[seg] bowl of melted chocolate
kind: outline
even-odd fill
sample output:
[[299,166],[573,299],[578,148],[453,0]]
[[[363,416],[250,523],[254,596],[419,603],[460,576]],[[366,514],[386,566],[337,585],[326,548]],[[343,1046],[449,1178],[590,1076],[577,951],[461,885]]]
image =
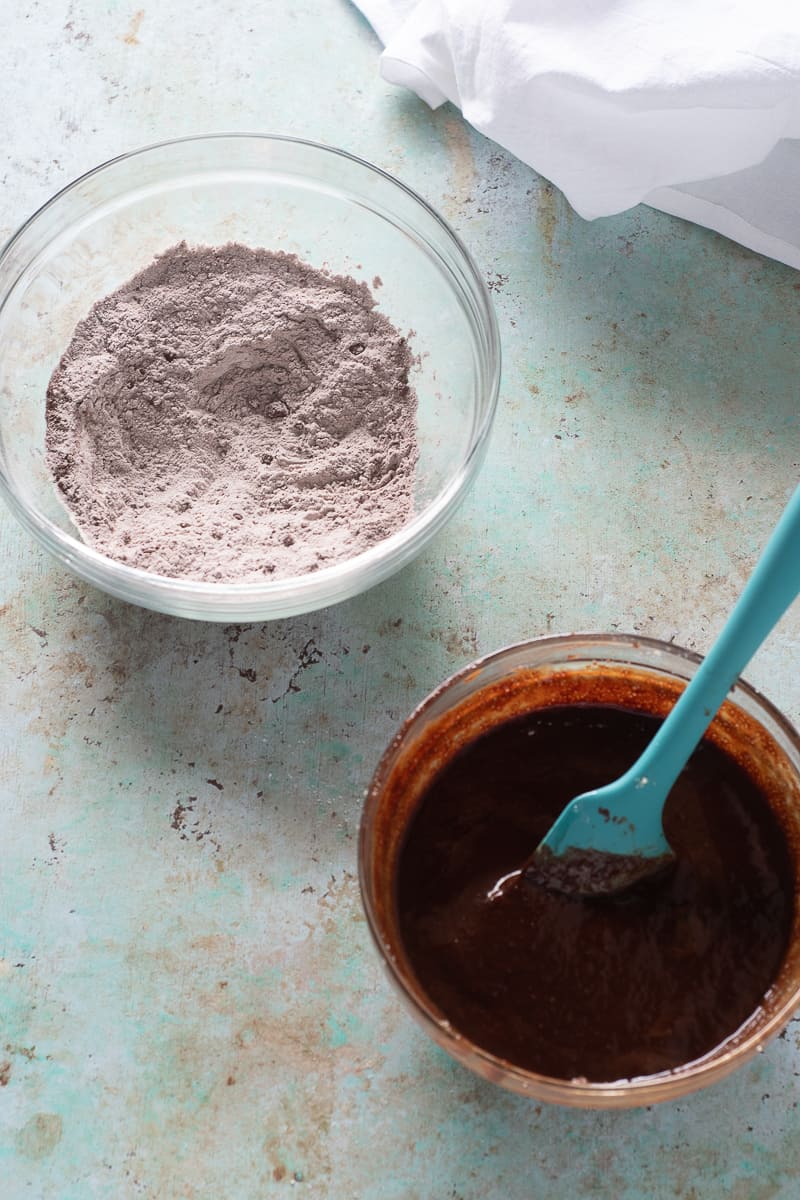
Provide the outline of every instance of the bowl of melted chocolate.
[[669,795],[663,823],[676,860],[667,871],[617,896],[593,898],[555,892],[538,885],[520,869],[572,796],[614,779],[633,763],[679,695],[701,659],[671,644],[619,635],[571,635],[512,646],[471,665],[443,684],[414,711],[384,754],[368,792],[360,833],[360,882],[369,926],[392,979],[415,1016],[446,1051],[487,1079],[536,1098],[582,1107],[625,1107],[671,1099],[715,1082],[764,1048],[800,1004],[800,737],[766,699],[741,680],[731,693]]

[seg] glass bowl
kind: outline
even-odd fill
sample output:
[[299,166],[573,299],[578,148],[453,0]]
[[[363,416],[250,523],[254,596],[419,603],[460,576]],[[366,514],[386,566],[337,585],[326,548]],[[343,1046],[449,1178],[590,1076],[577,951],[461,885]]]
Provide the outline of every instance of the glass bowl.
[[622,635],[579,634],[541,639],[506,648],[467,667],[441,685],[409,716],[382,757],[366,796],[359,837],[359,880],[369,928],[391,979],[408,1008],[430,1036],[453,1057],[485,1079],[540,1100],[584,1108],[626,1108],[674,1099],[721,1079],[758,1052],[783,1028],[800,1003],[800,736],[768,701],[743,681],[738,681],[706,735],[739,761],[758,783],[783,828],[794,866],[795,891],[793,923],[788,950],[778,974],[759,1008],[730,1038],[702,1058],[668,1072],[608,1084],[547,1077],[495,1057],[459,1034],[422,988],[405,953],[398,926],[394,893],[397,864],[408,822],[433,776],[465,745],[490,728],[516,715],[548,707],[548,697],[562,696],[566,672],[576,700],[603,702],[605,690],[624,681],[627,694],[643,696],[642,710],[664,716],[702,661],[697,655],[668,643]]
[[[124,600],[179,616],[228,622],[284,617],[341,601],[381,581],[410,561],[450,518],[482,462],[496,407],[501,362],[497,324],[487,289],[467,250],[442,218],[415,193],[379,169],[340,150],[287,137],[235,134],[189,138],[152,146],[102,164],[58,193],[14,234],[0,254],[0,490],[18,519],[59,561],[88,582]],[[234,242],[297,254],[303,261],[368,282],[379,276],[378,307],[401,331],[414,331],[410,343],[417,364],[410,380],[418,396],[419,463],[415,475],[415,514],[399,531],[346,561],[300,576],[253,583],[208,583],[165,577],[114,561],[85,544],[61,502],[45,462],[45,397],[48,382],[78,323],[97,300],[119,287],[160,253],[181,241],[210,245]]]

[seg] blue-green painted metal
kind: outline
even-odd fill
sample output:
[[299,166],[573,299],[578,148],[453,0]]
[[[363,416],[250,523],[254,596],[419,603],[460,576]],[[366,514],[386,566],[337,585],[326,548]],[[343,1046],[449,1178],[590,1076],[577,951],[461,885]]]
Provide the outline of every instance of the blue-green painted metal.
[[[743,669],[800,592],[800,486],[794,492],[721,633],[648,746],[625,774],[605,786],[580,794],[569,803],[543,839],[536,853],[544,852],[543,870],[549,855],[559,858],[571,850],[590,849],[610,855],[620,855],[659,860],[672,853],[663,831],[662,814],[668,794]],[[628,865],[627,877],[625,868],[598,873],[591,890],[598,892],[625,887],[626,877],[638,879],[643,864]]]

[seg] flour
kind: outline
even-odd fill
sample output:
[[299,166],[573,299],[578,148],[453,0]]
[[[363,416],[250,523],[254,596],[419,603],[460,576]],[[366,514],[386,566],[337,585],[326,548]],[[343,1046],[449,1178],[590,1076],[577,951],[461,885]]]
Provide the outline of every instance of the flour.
[[238,582],[297,575],[349,558],[397,530],[413,514],[413,480],[417,458],[416,397],[407,380],[413,359],[407,341],[378,310],[368,285],[312,268],[292,255],[233,244],[212,248],[179,244],[95,306],[79,325],[49,384],[47,395],[47,463],[85,541],[113,559],[172,577]]

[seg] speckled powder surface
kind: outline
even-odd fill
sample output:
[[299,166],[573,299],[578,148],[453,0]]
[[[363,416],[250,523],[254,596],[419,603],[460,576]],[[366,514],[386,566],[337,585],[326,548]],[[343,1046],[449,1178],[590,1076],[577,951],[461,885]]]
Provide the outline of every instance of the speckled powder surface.
[[416,397],[407,380],[413,357],[406,339],[378,310],[367,284],[318,270],[287,254],[231,244],[221,247],[189,247],[183,243],[167,251],[121,288],[98,302],[79,325],[49,384],[47,395],[47,457],[59,490],[85,540],[111,558],[166,575],[209,581],[243,581],[296,575],[348,558],[398,529],[412,514],[416,442]]

